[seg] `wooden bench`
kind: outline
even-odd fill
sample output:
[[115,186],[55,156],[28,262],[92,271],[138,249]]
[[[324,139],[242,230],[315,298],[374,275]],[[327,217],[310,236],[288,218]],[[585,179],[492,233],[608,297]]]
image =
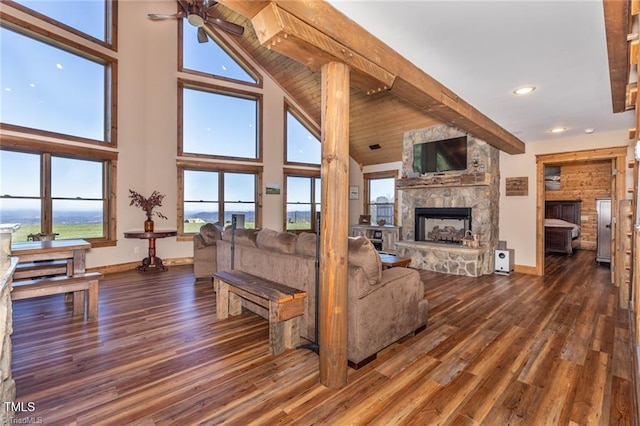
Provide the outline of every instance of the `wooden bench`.
[[14,280],[28,279],[56,275],[73,275],[73,262],[69,259],[60,259],[58,260],[49,260],[20,263],[16,266],[16,269],[13,275]]
[[241,313],[243,298],[245,302],[245,307],[269,321],[269,343],[271,354],[278,355],[286,349],[296,348],[299,344],[300,336],[299,326],[300,316],[304,314],[305,300],[307,293],[287,286],[239,271],[224,271],[213,273],[213,283],[216,294],[217,319],[226,319],[230,315],[237,315]]
[[[11,293],[11,297],[13,301],[57,294],[73,293],[73,317],[81,316],[85,318],[89,321],[93,321],[97,320],[98,314],[98,304],[99,280],[103,275],[97,272],[92,272],[70,276],[58,276],[52,277],[18,281],[13,281],[13,289]],[[85,297],[85,293],[88,293],[88,297]]]

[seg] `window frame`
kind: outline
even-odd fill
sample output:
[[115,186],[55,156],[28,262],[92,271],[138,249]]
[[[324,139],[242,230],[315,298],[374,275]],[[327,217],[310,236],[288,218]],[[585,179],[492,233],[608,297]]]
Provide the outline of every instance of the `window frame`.
[[[263,134],[262,130],[263,126],[263,94],[231,88],[209,83],[199,82],[178,78],[178,105],[177,109],[178,133],[178,156],[186,157],[207,158],[217,160],[233,161],[262,162],[263,156]],[[234,157],[208,154],[184,152],[184,125],[183,121],[184,101],[184,88],[202,91],[222,95],[252,100],[256,101],[257,108],[256,137],[256,142],[258,145],[256,150],[257,158]]]
[[289,161],[287,156],[288,150],[287,115],[289,113],[295,117],[302,126],[303,126],[321,142],[321,132],[317,125],[307,118],[295,107],[285,99],[284,103],[283,126],[284,144],[283,161],[285,165],[294,166],[316,167],[320,168],[322,160],[320,157],[319,163],[311,163],[295,162]]
[[387,170],[389,171],[384,171],[368,173],[363,173],[364,185],[363,210],[364,214],[369,214],[372,205],[379,205],[376,203],[370,203],[370,183],[374,180],[394,178],[394,190],[393,213],[393,224],[390,225],[398,226],[398,190],[396,184],[398,177],[398,170]]
[[104,134],[103,141],[65,134],[7,123],[0,122],[0,129],[41,137],[49,137],[104,147],[117,148],[117,89],[117,59],[111,57],[83,44],[78,43],[57,34],[47,31],[43,28],[27,23],[13,16],[5,14],[0,14],[0,27],[16,32],[25,37],[29,37],[38,41],[66,51],[91,61],[100,63],[105,66],[105,92],[104,96],[105,114],[103,118]]
[[[115,189],[117,180],[117,152],[93,149],[44,141],[38,141],[21,137],[0,134],[0,142],[2,150],[27,153],[39,155],[41,159],[40,172],[40,178],[42,182],[40,190],[41,214],[41,233],[53,233],[53,198],[51,192],[51,177],[50,173],[51,157],[61,157],[79,160],[92,161],[99,161],[103,163],[102,172],[103,199],[104,205],[103,212],[104,234],[101,238],[81,238],[90,242],[93,247],[116,246],[116,210],[117,198]],[[5,198],[1,193],[0,198]]]
[[[55,26],[84,39],[92,43],[97,44],[117,52],[118,44],[117,30],[118,14],[118,0],[105,0],[105,15],[106,19],[105,26],[105,41],[96,38],[71,26],[14,1],[7,2],[11,7],[47,23]],[[6,17],[3,14],[3,19]]]
[[185,160],[177,160],[177,180],[178,184],[177,191],[177,219],[178,241],[190,241],[195,233],[188,233],[184,231],[184,216],[185,218],[184,205],[185,200],[184,193],[184,174],[185,170],[192,171],[215,172],[219,173],[218,182],[218,218],[224,218],[225,199],[224,188],[224,173],[237,173],[254,174],[256,179],[255,196],[255,228],[258,229],[262,227],[262,184],[263,166],[224,163],[218,162],[205,162]]
[[214,42],[248,74],[257,81],[253,83],[192,69],[184,67],[183,32],[184,20],[178,20],[177,24],[178,38],[177,36],[178,44],[177,48],[178,56],[178,71],[183,73],[195,75],[247,86],[254,88],[263,88],[263,76],[253,66],[243,59],[242,55],[229,43],[227,43],[215,28],[212,31],[213,37],[215,41],[209,40],[206,42]]
[[[316,182],[321,185],[321,175],[320,170],[290,169],[285,168],[283,171],[284,181],[283,190],[284,194],[283,211],[283,216],[282,229],[286,232],[298,233],[309,232],[317,232],[316,226],[318,222],[314,219],[317,217],[317,213],[321,212],[321,201],[317,202],[315,198],[316,190],[315,186]],[[287,229],[287,207],[289,207],[287,182],[289,177],[309,178],[311,183],[310,188],[311,220],[311,229],[301,229],[291,230]]]

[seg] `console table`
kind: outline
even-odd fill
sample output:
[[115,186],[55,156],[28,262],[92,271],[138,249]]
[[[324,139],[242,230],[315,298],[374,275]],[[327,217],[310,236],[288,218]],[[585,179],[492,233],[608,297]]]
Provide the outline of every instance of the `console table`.
[[156,239],[177,236],[177,230],[173,230],[169,231],[142,232],[142,231],[125,232],[123,237],[130,239],[148,239],[148,256],[142,260],[142,264],[135,268],[140,272],[146,272],[151,266],[157,270],[166,271],[167,269],[163,264],[162,259],[156,256]]

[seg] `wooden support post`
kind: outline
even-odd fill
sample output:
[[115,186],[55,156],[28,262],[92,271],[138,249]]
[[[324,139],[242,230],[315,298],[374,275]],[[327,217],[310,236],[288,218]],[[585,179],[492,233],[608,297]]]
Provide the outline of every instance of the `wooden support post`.
[[321,90],[322,102],[322,152],[321,175],[322,182],[321,233],[320,257],[321,271],[319,295],[319,343],[320,383],[330,388],[338,388],[347,384],[347,344],[348,218],[349,119],[349,98],[350,94],[349,75],[349,67],[343,63],[333,62],[323,65]]

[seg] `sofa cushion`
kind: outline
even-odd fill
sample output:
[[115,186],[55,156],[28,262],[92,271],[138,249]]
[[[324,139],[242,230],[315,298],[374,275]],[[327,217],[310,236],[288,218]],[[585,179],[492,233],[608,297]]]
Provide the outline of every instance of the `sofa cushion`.
[[271,250],[287,254],[294,254],[297,240],[297,235],[289,232],[279,232],[269,229],[263,229],[257,233],[256,242],[257,247],[261,249]]
[[223,240],[231,242],[232,240],[232,236],[233,234],[234,243],[237,244],[246,245],[254,247],[257,247],[256,244],[257,231],[253,229],[247,229],[243,228],[235,230],[235,234],[231,228],[226,228],[222,235]]
[[296,243],[295,254],[300,255],[312,257],[316,257],[316,233],[304,232],[299,234]]
[[223,228],[220,223],[216,222],[217,223],[208,223],[200,227],[200,233],[203,242],[207,245],[213,244],[214,243],[222,238]]
[[382,266],[379,254],[369,239],[362,237],[349,237],[348,242],[348,260],[350,264],[362,267],[368,279],[369,284],[373,285],[381,279],[382,273]]

